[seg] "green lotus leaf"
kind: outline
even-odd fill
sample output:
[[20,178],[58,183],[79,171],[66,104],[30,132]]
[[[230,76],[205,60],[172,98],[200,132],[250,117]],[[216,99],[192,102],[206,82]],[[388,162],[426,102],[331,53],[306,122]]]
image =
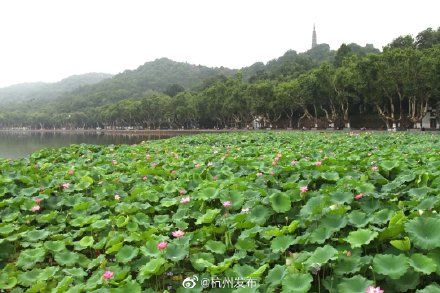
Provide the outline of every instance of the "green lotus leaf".
[[236,245],[235,243],[235,248],[240,250],[244,250],[251,251],[255,249],[256,247],[255,241],[251,239],[247,239],[239,238],[237,241]]
[[68,266],[73,266],[79,259],[79,255],[76,253],[68,251],[61,251],[63,252],[59,252],[55,253],[54,258],[57,263],[61,265]]
[[305,263],[305,264],[309,266],[320,265],[327,263],[329,260],[333,260],[337,258],[338,251],[330,245],[324,245],[326,246],[316,248],[315,250],[310,257]]
[[162,267],[166,262],[166,260],[162,258],[157,258],[155,259],[151,259],[150,261],[140,268],[139,272],[139,276],[148,278],[153,275],[157,275],[161,273],[161,269]]
[[259,279],[269,266],[268,264],[265,264],[261,266],[256,270],[246,276],[246,278],[250,278],[257,279],[255,278]]
[[402,211],[397,211],[391,218],[387,228],[380,232],[379,235],[379,239],[382,240],[387,239],[391,239],[396,237],[404,231],[404,225],[407,220],[406,216],[405,215]]
[[310,198],[305,205],[301,208],[300,213],[301,217],[307,218],[313,216],[321,214],[324,209],[324,208],[328,207],[329,203],[329,198],[324,196],[316,196],[311,198]]
[[223,242],[210,240],[205,244],[205,248],[215,253],[220,254],[224,254],[226,250],[226,246]]
[[17,278],[15,276],[11,276],[9,275],[5,272],[1,272],[0,275],[0,289],[4,290],[8,290],[14,288],[18,282]]
[[195,198],[203,200],[212,200],[216,198],[217,198],[219,192],[218,189],[212,187],[208,187],[201,190],[196,193]]
[[358,272],[364,266],[370,264],[372,258],[368,256],[364,257],[360,257],[359,255],[355,255],[354,251],[352,256],[339,256],[337,261],[335,265],[334,272],[337,275],[341,275],[352,274]]
[[433,189],[428,187],[420,187],[418,188],[413,188],[409,190],[408,189],[408,194],[413,197],[417,197],[422,198],[426,197]]
[[423,289],[415,291],[417,292],[415,293],[440,293],[440,285],[437,284],[437,283],[433,283],[427,286]]
[[39,280],[41,281],[45,281],[50,279],[58,272],[60,268],[58,267],[47,267],[43,269],[42,269],[39,276]]
[[391,285],[390,286],[395,288],[397,292],[406,292],[410,290],[412,290],[416,288],[420,282],[420,274],[409,268],[407,272],[400,278],[395,280],[387,279],[387,285]]
[[316,243],[321,244],[325,242],[328,238],[330,238],[333,233],[333,230],[325,226],[319,226],[319,227],[313,230],[313,231],[308,239],[311,243]]
[[279,265],[275,265],[273,269],[269,270],[269,271],[264,281],[272,286],[276,286],[280,285],[282,280],[283,280],[286,273],[286,267],[284,266]]
[[346,241],[350,244],[352,248],[361,247],[362,245],[369,244],[372,240],[376,238],[378,234],[378,232],[369,230],[367,229],[358,229],[357,231],[353,231],[349,233],[349,235],[346,239]]
[[212,253],[196,253],[195,254],[191,254],[190,259],[192,266],[198,271],[203,271],[206,267],[210,267],[211,266],[215,263],[215,259]]
[[286,274],[283,280],[282,279],[282,284],[283,292],[299,293],[303,293],[308,292],[311,287],[311,284],[313,279],[311,275],[309,274],[302,274],[298,273],[296,274]]
[[371,218],[367,216],[367,214],[358,210],[355,210],[349,214],[348,217],[350,223],[354,226],[359,228],[365,226],[370,222]]
[[220,209],[208,209],[205,214],[201,216],[197,219],[196,224],[198,224],[211,223],[221,211]]
[[6,235],[10,234],[12,232],[17,229],[17,226],[16,226],[12,224],[7,224],[5,225],[0,227],[0,234],[5,236]]
[[436,274],[440,276],[440,250],[438,249],[434,250],[433,250],[429,252],[428,252],[427,256],[431,258],[436,264],[437,267]]
[[339,293],[365,293],[368,286],[373,285],[373,282],[361,276],[357,275],[354,276],[350,278],[345,278],[337,285],[337,289]]
[[275,193],[274,193],[269,197],[271,205],[274,211],[278,212],[279,213],[283,213],[289,211],[291,208],[291,204],[290,197],[285,193],[277,192]]
[[386,171],[390,171],[399,166],[399,162],[398,160],[388,161],[390,160],[385,160],[380,163],[381,168],[385,170]]
[[333,203],[342,204],[346,203],[350,204],[353,200],[354,197],[352,193],[351,192],[347,192],[337,191],[333,193],[331,193],[331,202]]
[[432,249],[440,247],[440,219],[438,218],[418,217],[410,221],[405,224],[405,230],[416,247],[423,249]]
[[265,207],[261,205],[257,205],[251,210],[250,215],[250,220],[254,223],[261,225],[262,225],[266,222],[270,215],[271,214],[269,210]]
[[110,221],[108,220],[98,220],[91,224],[91,227],[95,230],[100,230],[108,226],[108,225]]
[[83,271],[85,270],[81,268],[70,268],[66,269],[63,269],[63,273],[64,271],[67,275],[80,279],[82,279],[88,275],[87,272]]
[[138,255],[139,249],[136,247],[128,245],[125,245],[120,249],[116,255],[116,259],[117,261],[122,263],[126,263],[130,261]]
[[390,244],[394,247],[402,251],[409,251],[411,247],[411,243],[409,238],[405,236],[403,240],[394,240],[390,241]]
[[335,182],[340,178],[338,173],[333,171],[329,172],[325,172],[320,175],[321,177],[322,178],[328,181]]
[[271,247],[272,251],[277,252],[282,252],[289,248],[293,243],[295,239],[294,237],[289,235],[290,236],[281,236],[274,238],[271,242]]
[[398,255],[382,254],[376,254],[373,260],[373,267],[376,272],[390,277],[392,279],[398,279],[406,273],[408,268],[408,258],[402,254]]
[[23,272],[18,275],[18,282],[20,285],[28,287],[32,285],[38,281],[41,271],[40,269],[34,269],[34,270]]
[[418,272],[429,275],[437,270],[437,265],[435,261],[427,256],[423,255],[424,254],[415,253],[410,256],[409,260],[409,264],[413,267],[416,272]]
[[294,233],[298,226],[299,226],[300,222],[297,220],[293,220],[288,226],[284,226],[281,231],[284,233]]
[[88,247],[92,246],[94,242],[94,238],[91,236],[85,236],[77,243],[81,246],[84,247]]
[[141,247],[140,250],[141,253],[146,256],[154,258],[158,257],[161,253],[157,248],[157,243],[153,241],[147,241],[146,245]]
[[165,257],[173,261],[178,261],[184,259],[188,254],[188,247],[180,245],[177,245],[173,243],[172,243],[168,245],[168,246],[165,253]]
[[142,291],[142,289],[140,285],[137,282],[133,281],[129,281],[122,285],[121,285],[113,291],[112,289],[112,293],[126,293],[124,292],[136,293],[147,292],[146,290]]
[[42,240],[46,238],[50,235],[50,232],[45,230],[34,230],[27,232],[25,235],[25,239],[30,242],[36,242]]
[[34,267],[35,264],[44,260],[45,254],[46,252],[44,248],[40,247],[38,248],[23,250],[20,254],[18,258],[16,263],[18,267],[22,267],[24,269],[28,269]]
[[244,278],[255,271],[256,269],[253,267],[249,265],[243,265],[235,264],[232,270],[235,276],[236,275],[238,277],[242,277]]

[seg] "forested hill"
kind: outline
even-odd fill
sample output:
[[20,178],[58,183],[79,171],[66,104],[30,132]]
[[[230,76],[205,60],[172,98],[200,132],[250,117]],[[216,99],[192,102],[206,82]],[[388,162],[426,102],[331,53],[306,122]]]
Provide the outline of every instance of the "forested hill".
[[48,100],[56,98],[63,94],[74,90],[82,86],[93,84],[97,83],[112,76],[111,74],[101,73],[87,73],[80,75],[74,75],[66,78],[58,82],[52,83],[45,83],[41,82],[16,84],[8,87],[0,88],[0,103],[4,104],[12,102],[25,102],[43,100]]
[[[338,54],[336,50],[331,50],[329,44],[318,44],[317,46],[303,53],[298,53],[293,50],[289,50],[281,57],[271,60],[265,64],[262,62],[258,62],[248,67],[242,69],[244,79],[250,81],[266,79],[270,79],[285,80],[296,77],[318,66],[324,62],[339,63],[341,58]],[[352,54],[361,57],[371,53],[379,53],[381,52],[370,43],[363,47],[355,43],[351,43],[347,45],[342,45],[346,48],[345,52],[349,51]]]
[[182,91],[193,89],[202,85],[204,80],[215,78],[219,76],[232,76],[237,71],[222,67],[215,68],[174,61],[167,58],[161,58],[150,62],[145,63],[134,70],[127,70],[99,83],[85,87],[80,88],[61,97],[55,103],[56,108],[66,112],[75,111],[86,108],[105,105],[117,102],[129,98],[137,99],[143,97],[149,92],[162,92],[172,96]]

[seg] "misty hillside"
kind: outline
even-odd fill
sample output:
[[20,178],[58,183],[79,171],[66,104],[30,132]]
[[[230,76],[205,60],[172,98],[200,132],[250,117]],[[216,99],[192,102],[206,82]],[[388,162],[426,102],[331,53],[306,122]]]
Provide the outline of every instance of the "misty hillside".
[[75,75],[66,78],[58,82],[52,83],[37,82],[35,83],[26,83],[18,84],[2,88],[0,88],[0,103],[21,102],[41,100],[48,100],[56,98],[65,93],[86,85],[94,84],[111,77],[113,75],[102,73],[85,73],[87,74]]
[[169,92],[176,88],[180,91],[193,89],[201,85],[204,80],[221,76],[228,76],[233,75],[236,71],[224,67],[218,68],[210,68],[205,66],[188,64],[188,63],[174,61],[167,58],[161,58],[148,62],[134,70],[127,70],[99,83],[78,89],[60,97],[57,101],[62,110],[68,112],[84,107],[92,107],[110,104],[129,98],[141,98],[148,92],[154,91],[161,92]]

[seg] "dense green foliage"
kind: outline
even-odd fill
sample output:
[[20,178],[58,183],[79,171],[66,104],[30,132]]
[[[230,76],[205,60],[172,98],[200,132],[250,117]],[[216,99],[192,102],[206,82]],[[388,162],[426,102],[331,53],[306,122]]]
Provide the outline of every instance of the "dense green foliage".
[[273,292],[365,292],[366,286],[379,286],[387,292],[438,292],[440,279],[440,160],[440,135],[298,133],[282,132],[278,133],[245,133],[189,136],[145,143],[135,146],[105,146],[75,145],[57,150],[42,150],[24,159],[14,161],[0,160],[0,289],[35,292],[138,292],[164,291],[171,286],[179,292],[201,292],[200,284],[192,291],[181,286],[182,280],[192,275],[257,279],[257,287],[246,291]]
[[88,74],[74,75],[55,83],[45,83],[41,82],[37,83],[29,83],[19,84],[0,89],[0,105],[4,106],[4,104],[11,103],[23,102],[35,104],[43,101],[44,102],[55,99],[68,92],[75,90],[80,87],[98,83],[105,79],[109,78],[113,75],[102,73],[86,73]]
[[[440,30],[427,29],[419,34],[415,40],[410,36],[399,37],[387,46],[381,53],[371,45],[363,47],[356,44],[343,44],[336,52],[331,50],[327,44],[320,44],[305,53],[300,53],[290,50],[280,57],[265,64],[257,63],[238,72],[224,68],[215,69],[175,62],[165,58],[149,62],[135,70],[122,73],[94,85],[82,87],[67,94],[50,103],[35,103],[34,107],[12,106],[0,112],[0,127],[6,128],[20,126],[35,128],[120,127],[157,128],[201,128],[250,127],[256,120],[263,127],[338,127],[350,127],[354,116],[358,121],[357,126],[411,128],[425,116],[430,108],[440,107]],[[375,120],[373,125],[367,125],[368,119]]]

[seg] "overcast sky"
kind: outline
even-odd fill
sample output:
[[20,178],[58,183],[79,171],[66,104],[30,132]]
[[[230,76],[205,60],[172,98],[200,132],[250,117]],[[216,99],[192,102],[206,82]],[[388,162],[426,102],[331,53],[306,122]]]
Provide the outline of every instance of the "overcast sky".
[[361,45],[371,43],[380,48],[401,34],[415,34],[428,27],[437,28],[440,24],[440,0],[398,1],[372,0],[368,1],[338,0],[301,1],[287,0],[139,0],[0,0],[0,87],[16,83],[39,81],[53,82],[73,74],[92,72],[118,73],[126,69],[134,69],[145,62],[164,57],[196,64],[237,68],[250,65],[258,61],[266,62],[281,55],[290,48],[301,52],[310,49],[313,23],[316,23],[318,43],[327,43],[335,50],[344,42],[355,42]]

